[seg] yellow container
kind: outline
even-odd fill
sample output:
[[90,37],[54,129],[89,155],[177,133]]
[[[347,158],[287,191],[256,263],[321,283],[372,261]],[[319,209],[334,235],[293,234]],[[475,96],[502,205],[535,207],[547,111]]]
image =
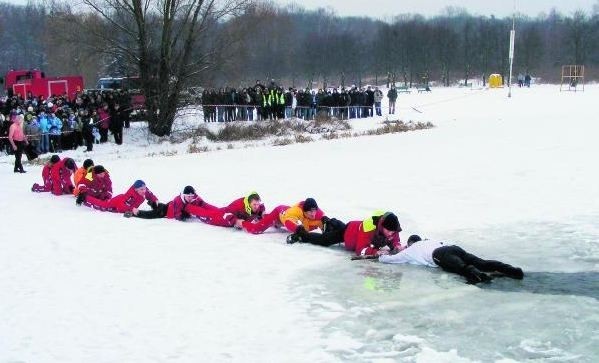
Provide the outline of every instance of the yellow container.
[[501,75],[499,74],[492,74],[489,76],[488,85],[489,83],[489,88],[502,88],[503,86],[503,80]]

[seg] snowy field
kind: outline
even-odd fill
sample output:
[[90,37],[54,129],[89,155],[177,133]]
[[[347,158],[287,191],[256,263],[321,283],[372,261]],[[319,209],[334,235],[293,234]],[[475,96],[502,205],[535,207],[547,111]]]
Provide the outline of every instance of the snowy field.
[[[31,183],[41,181],[41,166],[25,165],[28,174],[12,174],[12,157],[0,156],[2,226],[0,243],[0,363],[33,362],[595,362],[599,361],[599,176],[597,167],[599,124],[596,114],[599,86],[587,86],[585,93],[559,93],[559,86],[537,86],[530,89],[514,89],[512,99],[506,98],[507,90],[434,89],[431,94],[399,95],[400,119],[434,122],[434,129],[389,135],[352,138],[275,147],[253,142],[249,148],[205,143],[212,152],[186,154],[187,144],[150,143],[139,126],[125,131],[125,146],[97,145],[90,156],[111,172],[115,194],[125,190],[136,179],[143,179],[162,202],[170,201],[186,184],[193,184],[202,198],[222,206],[254,189],[260,193],[268,210],[279,204],[293,204],[311,195],[328,215],[345,220],[364,218],[375,209],[395,210],[403,227],[402,242],[412,233],[453,242],[482,257],[498,259],[524,268],[524,281],[498,279],[483,287],[467,285],[458,277],[435,269],[349,260],[350,254],[341,249],[285,243],[285,234],[273,229],[258,237],[235,230],[208,226],[198,221],[138,220],[75,206],[74,198],[30,193]],[[355,129],[376,128],[384,118],[351,121]],[[79,165],[86,157],[82,149],[61,154],[75,158]],[[182,123],[199,122],[189,115]]]

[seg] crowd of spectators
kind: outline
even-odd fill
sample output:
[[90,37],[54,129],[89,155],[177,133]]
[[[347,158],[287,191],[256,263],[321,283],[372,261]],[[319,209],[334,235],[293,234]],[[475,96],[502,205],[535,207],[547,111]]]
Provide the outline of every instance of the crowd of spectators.
[[[381,90],[377,87],[368,86],[363,88],[353,86],[349,88],[330,88],[317,90],[288,88],[284,89],[273,81],[267,87],[258,80],[254,86],[240,89],[231,88],[205,89],[202,95],[202,102],[205,122],[220,122],[287,119],[294,117],[306,120],[313,120],[318,112],[330,116],[342,119],[363,118],[382,115],[381,104],[384,96]],[[394,106],[397,98],[397,91],[394,86],[386,93],[390,104],[389,111],[390,115],[395,112]]]
[[34,96],[30,92],[25,98],[19,95],[0,98],[0,142],[1,150],[11,154],[12,150],[7,140],[8,129],[19,115],[23,115],[25,121],[23,127],[28,139],[38,154],[51,153],[59,153],[64,150],[75,149],[81,146],[85,146],[87,151],[92,151],[94,143],[104,143],[108,141],[108,133],[112,132],[116,144],[122,144],[122,135],[123,127],[129,127],[130,112],[129,97],[124,91],[90,91],[78,93],[72,100],[66,94],[47,98]]

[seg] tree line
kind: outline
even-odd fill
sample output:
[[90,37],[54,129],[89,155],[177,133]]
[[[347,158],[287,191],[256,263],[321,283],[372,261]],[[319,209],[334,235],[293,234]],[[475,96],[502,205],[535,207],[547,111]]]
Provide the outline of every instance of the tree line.
[[[93,88],[99,77],[110,75],[141,75],[145,80],[144,89],[162,113],[166,110],[173,119],[179,93],[188,85],[242,87],[260,80],[274,79],[281,85],[298,88],[320,88],[398,82],[411,86],[429,82],[447,86],[479,80],[484,83],[490,73],[500,73],[507,79],[509,36],[513,18],[471,15],[464,9],[451,7],[436,16],[404,14],[382,21],[365,17],[340,17],[331,9],[307,10],[298,5],[278,6],[268,2],[245,0],[83,0],[79,5],[58,1],[32,2],[22,7],[0,2],[0,73],[12,68],[41,68],[51,75],[82,74],[87,86]],[[599,10],[591,13],[580,11],[564,15],[553,9],[542,15],[517,14],[514,72],[531,74],[547,82],[558,82],[562,64],[585,64],[588,80],[596,79],[599,74],[593,68],[599,61]],[[169,134],[170,126],[152,130],[158,134]]]

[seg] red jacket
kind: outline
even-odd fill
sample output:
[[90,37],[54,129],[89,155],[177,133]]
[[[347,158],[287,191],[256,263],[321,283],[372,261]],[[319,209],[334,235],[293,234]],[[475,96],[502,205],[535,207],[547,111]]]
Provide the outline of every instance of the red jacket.
[[109,112],[101,107],[97,109],[97,111],[99,119],[99,127],[103,129],[109,129],[111,121]]
[[112,198],[112,184],[109,173],[106,171],[104,177],[98,177],[93,170],[86,174],[86,176],[82,178],[77,186],[80,192],[84,192],[88,195],[92,196],[98,199],[105,200]]
[[146,200],[154,202],[157,202],[158,200],[152,192],[148,188],[144,196],[139,195],[131,185],[125,194],[121,194],[116,196],[109,201],[110,208],[114,208],[118,213],[123,213],[127,211],[131,211],[133,208],[137,208]]
[[258,212],[254,213],[249,206],[245,201],[246,198],[242,197],[231,202],[228,206],[220,209],[225,213],[229,213],[234,214],[236,218],[241,219],[245,221],[252,221],[261,219],[265,210],[264,204],[260,204]]
[[[377,228],[368,232],[364,231],[364,221],[349,221],[344,234],[344,245],[347,250],[354,251],[356,255],[374,255],[379,250],[372,243],[373,239],[378,233],[380,227]],[[389,243],[394,248],[401,248],[400,243],[399,232],[395,232],[392,237]]]
[[185,216],[189,214],[185,210],[186,206],[191,205],[201,206],[206,205],[210,205],[203,201],[200,197],[196,195],[194,200],[190,203],[186,203],[183,195],[179,195],[174,198],[168,205],[167,213],[166,217],[172,219],[183,220]]
[[31,190],[33,192],[39,192],[37,193],[46,192],[51,192],[52,190],[52,183],[51,172],[53,165],[49,162],[44,165],[42,172],[43,184],[44,185],[40,185],[37,183],[33,184]]
[[52,192],[54,195],[71,194],[74,188],[73,184],[71,180],[72,171],[65,166],[65,161],[70,159],[66,158],[56,163],[51,169],[50,173],[50,177],[52,180]]
[[44,186],[48,188],[48,191],[51,190],[52,182],[51,172],[54,165],[50,163],[46,163],[43,168],[42,173],[42,175]]

